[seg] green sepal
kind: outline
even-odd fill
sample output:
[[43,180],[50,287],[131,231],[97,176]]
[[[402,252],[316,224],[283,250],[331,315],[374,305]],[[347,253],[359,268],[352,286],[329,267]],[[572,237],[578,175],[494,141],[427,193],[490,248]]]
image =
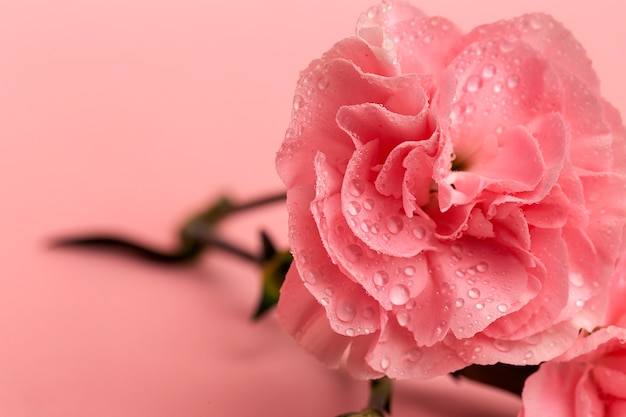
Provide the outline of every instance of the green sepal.
[[280,290],[293,259],[289,250],[278,251],[273,244],[265,232],[261,232],[262,244],[263,244],[261,268],[262,268],[262,289],[260,302],[253,316],[254,321],[260,319],[263,315],[277,304],[280,294]]

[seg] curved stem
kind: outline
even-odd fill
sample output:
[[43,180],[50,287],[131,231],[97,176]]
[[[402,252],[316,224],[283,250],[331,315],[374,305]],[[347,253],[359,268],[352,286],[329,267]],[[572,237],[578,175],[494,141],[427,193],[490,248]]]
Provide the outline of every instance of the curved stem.
[[241,204],[234,206],[232,210],[232,213],[243,211],[260,207],[282,201],[286,201],[286,193],[283,192],[265,197],[263,197]]
[[63,238],[53,241],[52,247],[78,247],[91,248],[99,250],[110,250],[127,253],[149,261],[164,264],[179,264],[186,263],[196,260],[205,249],[217,249],[258,265],[262,265],[264,261],[264,254],[255,254],[219,237],[215,232],[215,227],[228,216],[285,200],[287,195],[282,192],[235,205],[228,198],[221,198],[214,202],[205,210],[194,216],[181,228],[179,245],[171,251],[161,250],[119,235],[109,234],[95,234],[83,236]]

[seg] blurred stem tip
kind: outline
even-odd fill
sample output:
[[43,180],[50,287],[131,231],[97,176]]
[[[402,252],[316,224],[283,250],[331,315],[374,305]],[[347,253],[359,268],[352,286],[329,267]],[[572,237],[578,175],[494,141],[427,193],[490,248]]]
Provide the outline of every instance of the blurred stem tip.
[[242,259],[262,266],[266,259],[266,250],[265,246],[262,253],[257,255],[219,237],[216,231],[216,226],[229,216],[249,210],[285,200],[285,192],[256,199],[237,205],[225,196],[210,204],[208,208],[195,215],[183,225],[179,232],[179,242],[173,250],[162,250],[120,235],[105,233],[55,239],[52,243],[52,247],[70,247],[92,249],[102,251],[111,251],[128,254],[144,260],[161,264],[171,264],[175,265],[189,263],[197,260],[205,250],[216,249],[232,254]]
[[102,234],[90,234],[74,237],[65,237],[53,240],[52,247],[60,248],[64,247],[116,252],[129,255],[143,260],[162,265],[177,266],[196,262],[205,251],[213,249],[228,253],[259,266],[262,270],[263,288],[260,303],[254,315],[255,320],[259,318],[277,303],[280,289],[293,258],[288,250],[278,251],[266,232],[261,232],[261,248],[259,253],[254,253],[220,237],[217,232],[217,225],[232,215],[286,200],[286,193],[278,193],[239,204],[234,203],[226,197],[222,197],[210,204],[208,208],[195,215],[180,228],[178,244],[171,250],[164,250],[118,235],[106,233]]

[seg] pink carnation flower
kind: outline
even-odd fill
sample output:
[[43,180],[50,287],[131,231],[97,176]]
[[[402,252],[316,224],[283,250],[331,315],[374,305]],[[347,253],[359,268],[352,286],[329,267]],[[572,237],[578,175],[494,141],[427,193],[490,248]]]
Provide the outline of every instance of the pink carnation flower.
[[570,350],[556,359],[541,365],[538,371],[527,379],[522,396],[523,408],[518,417],[622,417],[626,415],[626,329],[611,326],[585,337],[581,337]]
[[357,36],[340,41],[302,73],[296,89],[291,123],[277,158],[277,169],[288,190],[289,235],[294,261],[282,289],[278,312],[282,325],[305,349],[331,365],[344,361],[355,377],[428,377],[453,371],[474,363],[534,364],[556,357],[572,344],[580,328],[593,329],[605,314],[608,282],[621,249],[626,218],[625,141],[619,113],[600,96],[599,82],[582,47],[563,26],[547,15],[535,14],[484,25],[464,34],[446,18],[428,16],[406,3],[392,2],[373,7],[358,20]]
[[537,372],[529,377],[526,381],[522,395],[523,405],[519,417],[541,417],[545,416],[556,417],[622,417],[626,415],[626,257],[622,257],[617,266],[615,275],[609,284],[610,294],[606,318],[602,324],[608,326],[589,335],[582,335],[569,350],[552,361],[542,364]]

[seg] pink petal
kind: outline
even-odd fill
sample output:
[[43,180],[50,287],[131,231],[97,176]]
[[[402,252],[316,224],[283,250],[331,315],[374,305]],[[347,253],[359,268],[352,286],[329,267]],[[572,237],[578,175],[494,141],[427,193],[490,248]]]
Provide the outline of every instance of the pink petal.
[[533,267],[536,265],[535,260],[529,252],[531,244],[531,239],[528,221],[525,211],[517,205],[510,203],[495,206],[491,204],[486,214],[490,217],[491,222],[494,226],[494,232],[496,236],[496,240],[509,247],[516,252],[517,256],[521,259],[526,266]]
[[573,397],[572,397],[575,403],[575,416],[601,416],[604,412],[604,404],[596,387],[588,372],[582,375],[579,380]]
[[369,335],[366,335],[353,338],[346,361],[346,367],[353,378],[360,379],[375,379],[383,377],[385,374],[379,370],[374,369],[366,360],[368,353],[379,340],[380,336],[380,331]]
[[578,336],[579,328],[566,321],[553,326],[549,329],[520,339],[494,338],[489,337],[484,333],[480,333],[469,339],[449,342],[450,346],[461,353],[462,357],[472,363],[487,365],[499,362],[517,365],[528,365],[537,364],[552,359],[567,350]]
[[295,266],[292,265],[281,288],[281,294],[277,308],[279,321],[282,327],[297,340],[299,344],[311,354],[330,366],[338,367],[342,357],[350,342],[350,338],[333,332],[330,327],[323,308],[310,294],[301,281]]
[[[495,339],[520,339],[537,333],[547,329],[553,324],[567,303],[569,287],[568,278],[568,256],[567,249],[558,229],[543,229],[533,228],[531,232],[531,250],[540,264],[533,270],[536,280],[528,280],[527,292],[534,297],[521,308],[503,317],[484,331],[486,335]],[[533,287],[537,284],[541,285],[538,291]],[[522,290],[518,291],[517,295],[523,294]]]
[[340,281],[356,282],[367,294],[378,302],[383,309],[390,310],[396,309],[418,295],[429,278],[428,267],[425,258],[421,255],[414,257],[392,257],[386,256],[368,247],[369,242],[362,241],[351,232],[341,210],[340,197],[336,195],[320,202],[319,207],[313,210],[320,225],[320,233],[326,249],[333,260],[345,275],[336,279]]
[[418,20],[404,21],[388,29],[398,50],[399,65],[403,73],[421,73],[434,74],[437,79],[448,63],[450,49],[460,40],[462,34],[459,28],[449,20],[441,17],[432,17]]
[[[540,175],[540,180],[534,189],[496,197],[493,204],[500,204],[506,202],[514,202],[526,204],[543,203],[543,199],[553,188],[557,181],[561,183],[567,194],[571,194],[572,203],[566,206],[576,208],[582,206],[582,189],[578,183],[578,179],[571,168],[571,164],[567,159],[567,151],[570,141],[567,125],[559,113],[550,113],[533,119],[527,126],[528,131],[537,142],[544,167]],[[573,214],[568,217],[574,218]]]
[[[623,371],[601,364],[597,364],[592,370],[593,379],[603,393],[618,398],[626,399],[626,375]],[[622,354],[619,360],[623,362],[626,358]]]
[[546,196],[544,196],[539,204],[530,205],[524,208],[524,214],[529,225],[544,228],[562,228],[570,219],[570,201],[562,190],[560,186],[555,185]]
[[522,396],[524,412],[524,417],[577,417],[574,406],[574,401],[576,390],[576,384],[582,373],[582,371],[574,367],[564,366],[560,364],[547,363],[542,365],[539,371],[533,374],[526,380]]
[[493,225],[485,216],[482,210],[476,208],[472,210],[468,219],[468,227],[466,233],[471,236],[481,239],[487,238],[491,238],[495,236]]
[[[467,171],[492,180],[487,182],[497,184],[498,191],[506,193],[529,191],[535,188],[542,176],[544,171],[543,159],[538,144],[533,136],[525,128],[517,127],[504,131],[492,148],[483,147],[475,156],[471,157]],[[459,177],[463,176],[464,172],[460,172]]]
[[604,173],[591,176],[585,176],[581,178],[585,194],[587,208],[590,215],[590,223],[587,228],[590,237],[595,244],[601,260],[607,263],[614,264],[616,254],[620,252],[623,226],[621,222],[626,214],[626,184],[623,176],[616,174]]
[[605,313],[607,301],[606,285],[613,275],[618,256],[623,252],[623,235],[624,231],[623,220],[626,215],[626,185],[623,178],[615,173],[580,177],[585,193],[586,207],[589,214],[589,223],[584,230],[585,236],[591,243],[592,253],[576,248],[577,243],[569,241],[572,246],[573,259],[572,263],[583,271],[592,267],[582,263],[582,259],[588,259],[594,267],[593,275],[583,275],[586,279],[582,288],[586,291],[587,295],[583,294],[576,301],[584,303],[584,307],[579,314],[580,324],[590,330],[595,326]]
[[[418,78],[402,80],[398,78],[395,88],[411,92],[414,101],[397,111],[403,110],[402,114],[390,111],[387,107],[372,103],[366,103],[342,107],[338,111],[336,119],[338,124],[353,140],[357,147],[374,140],[380,141],[380,156],[386,156],[395,148],[405,142],[429,140],[433,133],[427,119],[429,113],[428,98]],[[385,160],[377,161],[382,164]]]
[[[594,362],[598,360],[602,361],[604,356],[613,355],[618,351],[622,356],[626,342],[626,329],[620,328],[614,326],[610,326],[596,331],[585,337],[579,337],[573,347],[557,358],[556,357],[555,361],[567,363],[572,361],[583,362]],[[609,360],[608,364],[616,365]]]
[[399,1],[390,2],[384,1],[377,5],[373,6],[360,16],[357,23],[357,33],[364,28],[372,27],[381,28],[391,32],[394,27],[404,22],[419,21],[427,17],[427,15],[417,8],[407,2]]
[[[343,217],[348,220],[348,226],[353,234],[361,240],[368,247],[378,252],[398,257],[408,257],[413,256],[434,245],[433,236],[434,225],[431,220],[416,216],[409,218],[404,215],[403,211],[402,200],[392,197],[382,196],[373,185],[371,178],[375,172],[371,170],[379,157],[377,143],[373,141],[357,149],[350,160],[344,178],[341,197],[343,210]],[[396,180],[402,182],[402,177]]]
[[[515,255],[492,240],[480,240],[469,238],[464,238],[427,255],[432,275],[429,285],[416,300],[417,309],[412,313],[413,317],[409,326],[420,344],[429,345],[441,339],[448,327],[457,338],[467,338],[483,330],[497,319],[521,307],[518,300],[519,295],[527,285],[527,272]],[[431,320],[420,320],[425,313]]]
[[371,367],[395,379],[430,378],[460,369],[466,365],[465,361],[460,360],[453,351],[443,344],[439,344],[432,347],[425,347],[417,346],[410,332],[390,320],[380,338],[379,342],[374,345],[366,357]]
[[[446,76],[451,80],[442,80],[443,85],[440,98],[440,119],[451,118],[451,134],[457,159],[461,161],[471,161],[473,155],[491,135],[498,135],[504,128],[525,125],[538,116],[561,110],[562,93],[558,75],[538,52],[520,42],[512,43],[503,39],[492,39],[469,44],[451,63]],[[445,83],[455,83],[457,88],[448,88]]]
[[626,415],[626,400],[620,399],[612,399],[606,401],[605,416],[608,417],[622,417]]
[[[366,293],[362,287],[346,277],[329,256],[320,238],[320,232],[308,208],[298,204],[308,192],[303,189],[292,189],[289,194],[287,204],[290,215],[290,225],[297,221],[298,229],[291,228],[290,240],[298,275],[314,298],[325,307],[327,319],[334,331],[343,334],[359,335],[372,333],[380,327],[380,305]],[[326,220],[314,211],[320,225],[324,224]]]
[[568,72],[561,76],[564,94],[564,115],[568,123],[572,139],[569,155],[575,166],[596,172],[610,170],[613,164],[613,154],[612,144],[613,138],[611,128],[606,119],[603,99],[592,89]]
[[613,160],[614,164],[613,169],[617,172],[624,174],[626,173],[626,129],[623,125],[619,111],[605,100],[604,107],[605,115],[610,126],[613,137],[612,144]]
[[566,28],[552,17],[545,14],[529,14],[514,19],[501,21],[480,26],[474,29],[463,38],[463,46],[479,41],[494,38],[502,38],[510,42],[517,39],[527,44],[540,53],[548,61],[570,73],[574,74],[595,92],[599,92],[599,80],[592,67],[591,62],[582,46]]
[[[351,38],[338,43],[319,60],[313,61],[301,76],[296,89],[291,120],[285,139],[277,155],[276,162],[279,175],[288,188],[300,184],[312,184],[315,180],[311,162],[317,152],[322,152],[332,159],[329,162],[335,165],[343,165],[354,149],[352,141],[338,125],[336,119],[338,110],[344,106],[368,102],[384,104],[389,102],[397,106],[403,105],[405,109],[421,110],[419,99],[407,100],[407,91],[417,91],[413,85],[423,85],[417,77],[384,78],[374,74],[384,72],[366,44],[359,39]],[[315,112],[315,117],[310,116]]]

